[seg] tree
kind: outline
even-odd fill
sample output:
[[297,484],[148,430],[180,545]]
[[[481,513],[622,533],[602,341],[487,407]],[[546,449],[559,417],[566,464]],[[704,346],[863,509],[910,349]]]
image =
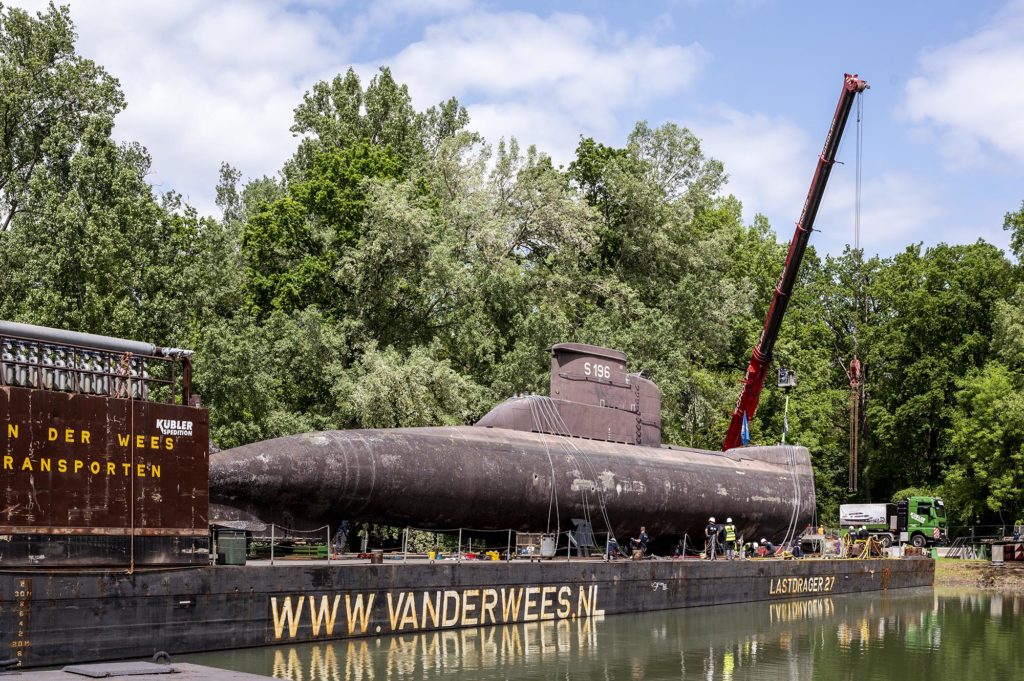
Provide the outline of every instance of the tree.
[[9,229],[19,214],[38,212],[47,192],[67,191],[67,176],[73,155],[78,151],[91,131],[106,129],[124,106],[124,98],[117,81],[95,63],[76,54],[74,47],[76,38],[68,7],[57,8],[51,3],[46,11],[33,16],[21,9],[0,5],[0,233]]
[[993,512],[1010,523],[1024,508],[1024,375],[1012,372],[1000,363],[992,362],[958,382],[960,389],[956,395],[957,407],[952,416],[947,447],[950,462],[943,485],[944,493],[954,514],[965,522],[976,516]]
[[865,332],[865,362],[872,368],[867,418],[871,424],[869,443],[873,454],[865,474],[883,495],[899,487],[940,483],[946,460],[946,434],[956,402],[957,380],[983,366],[989,354],[995,305],[1012,291],[1012,269],[1002,253],[993,246],[981,242],[965,246],[940,245],[922,252],[919,246],[910,247],[880,271],[871,283],[870,294],[878,306],[878,322]]

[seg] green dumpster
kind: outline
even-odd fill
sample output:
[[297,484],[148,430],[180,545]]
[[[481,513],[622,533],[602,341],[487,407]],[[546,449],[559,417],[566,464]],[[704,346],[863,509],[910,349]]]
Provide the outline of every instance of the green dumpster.
[[246,537],[244,531],[232,530],[218,530],[216,534],[217,550],[217,564],[222,565],[246,565]]

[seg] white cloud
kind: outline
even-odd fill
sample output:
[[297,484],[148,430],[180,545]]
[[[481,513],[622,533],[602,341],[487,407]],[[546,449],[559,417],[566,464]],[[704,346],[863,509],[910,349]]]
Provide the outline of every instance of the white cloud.
[[[963,241],[957,234],[945,232],[934,226],[945,223],[946,208],[943,200],[934,187],[912,174],[904,171],[886,170],[864,179],[862,192],[860,241],[867,254],[891,254],[911,243],[922,241],[929,245],[944,241],[958,243]],[[852,243],[855,218],[855,188],[852,165],[850,174],[833,179],[823,200],[816,227],[822,233],[814,235],[821,249],[831,253],[839,253],[845,244]]]
[[620,133],[621,115],[657,98],[677,94],[692,84],[709,56],[700,45],[659,45],[646,36],[625,36],[579,14],[555,14],[545,17],[519,12],[497,13],[479,12],[432,24],[425,30],[423,39],[404,48],[388,61],[399,81],[407,83],[420,108],[454,95],[469,106],[473,127],[491,141],[515,135],[522,143],[536,143],[559,162],[569,161],[579,134],[603,136]]
[[[708,155],[723,161],[730,180],[724,190],[743,200],[745,220],[750,221],[757,212],[767,215],[781,242],[789,240],[804,203],[817,161],[819,149],[806,131],[789,120],[756,113],[744,113],[722,106],[691,127],[703,139],[703,150]],[[884,170],[871,177],[865,177],[862,189],[861,244],[870,253],[890,253],[909,243],[921,240],[931,243],[944,239],[959,241],[956,234],[944,235],[927,228],[944,214],[943,203],[932,188],[910,173]],[[840,253],[846,244],[853,242],[855,193],[854,167],[853,163],[834,167],[820,207],[811,241],[821,252]]]
[[264,2],[207,3],[203,2],[143,3],[124,0],[74,6],[71,12],[80,33],[79,51],[101,64],[120,79],[129,105],[118,119],[115,134],[120,139],[138,140],[149,148],[154,160],[151,181],[159,190],[177,189],[202,210],[213,212],[213,192],[220,161],[228,161],[248,175],[273,174],[294,149],[295,141],[288,129],[294,107],[314,81],[345,67],[347,52],[341,32],[314,6]]
[[929,128],[939,139],[942,152],[953,167],[964,169],[983,163],[993,150],[1024,164],[1024,89],[1019,86],[1024,67],[1024,0],[1015,0],[1005,6],[992,23],[970,36],[952,44],[924,54],[921,58],[921,74],[907,82],[903,112],[916,124]]
[[[139,141],[148,148],[154,160],[150,180],[158,190],[178,190],[203,212],[215,212],[213,198],[220,162],[229,161],[249,177],[275,173],[292,153],[297,142],[289,130],[295,106],[314,83],[343,72],[353,60],[353,52],[367,36],[381,32],[403,16],[430,16],[464,8],[471,0],[415,2],[408,0],[390,0],[370,3],[363,14],[356,8],[340,19],[335,13],[338,4],[316,0],[233,0],[211,3],[200,0],[175,0],[171,2],[139,2],[131,0],[74,3],[71,12],[79,35],[78,52],[100,64],[120,80],[129,106],[118,118],[114,135],[119,139]],[[32,11],[45,9],[46,1],[24,0],[16,3]]]
[[816,160],[808,133],[788,119],[756,113],[748,114],[721,105],[707,116],[690,126],[702,140],[704,153],[723,162],[729,179],[725,190],[739,198],[744,204],[744,219],[751,221],[755,213],[762,213],[770,218],[774,228],[781,234],[787,233],[786,225],[795,222],[803,202]]
[[[160,190],[177,189],[202,211],[213,212],[214,189],[221,160],[231,162],[248,177],[276,173],[297,144],[289,129],[294,108],[314,82],[342,73],[354,60],[366,61],[356,71],[370,77],[381,63],[391,63],[398,81],[407,83],[420,109],[454,95],[469,106],[474,128],[491,140],[515,135],[524,143],[535,143],[559,162],[569,162],[580,133],[606,137],[622,135],[621,115],[632,121],[647,101],[677,93],[693,82],[708,56],[699,45],[657,44],[653,37],[625,35],[579,14],[554,14],[544,17],[529,13],[473,11],[474,0],[381,0],[344,6],[322,0],[252,0],[148,2],[109,0],[73,3],[72,16],[79,32],[79,52],[103,65],[122,82],[129,107],[117,120],[116,137],[143,143],[153,155],[152,183]],[[421,31],[421,39],[400,49],[392,59],[365,60],[367,51],[377,52],[395,29]],[[31,9],[45,9],[42,0],[21,0],[18,4]]]

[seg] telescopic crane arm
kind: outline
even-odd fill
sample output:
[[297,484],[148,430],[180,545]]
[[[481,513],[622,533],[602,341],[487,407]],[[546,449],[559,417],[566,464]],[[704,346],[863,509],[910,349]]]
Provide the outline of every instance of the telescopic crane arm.
[[740,394],[723,446],[723,451],[740,445],[744,414],[749,422],[755,413],[776,338],[784,316],[817,213],[855,97],[870,86],[855,74],[845,74],[842,92],[799,219],[791,243],[783,271],[774,293],[759,342],[753,349]]

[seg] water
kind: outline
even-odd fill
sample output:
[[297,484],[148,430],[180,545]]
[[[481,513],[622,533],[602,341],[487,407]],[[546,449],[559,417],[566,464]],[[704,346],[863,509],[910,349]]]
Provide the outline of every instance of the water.
[[1024,678],[1024,594],[915,589],[890,592],[612,616],[599,620],[568,620],[242,650],[177,657],[176,661],[186,661],[298,681],[369,681],[517,679],[587,680],[591,679],[772,680],[875,680],[956,679],[960,681]]

